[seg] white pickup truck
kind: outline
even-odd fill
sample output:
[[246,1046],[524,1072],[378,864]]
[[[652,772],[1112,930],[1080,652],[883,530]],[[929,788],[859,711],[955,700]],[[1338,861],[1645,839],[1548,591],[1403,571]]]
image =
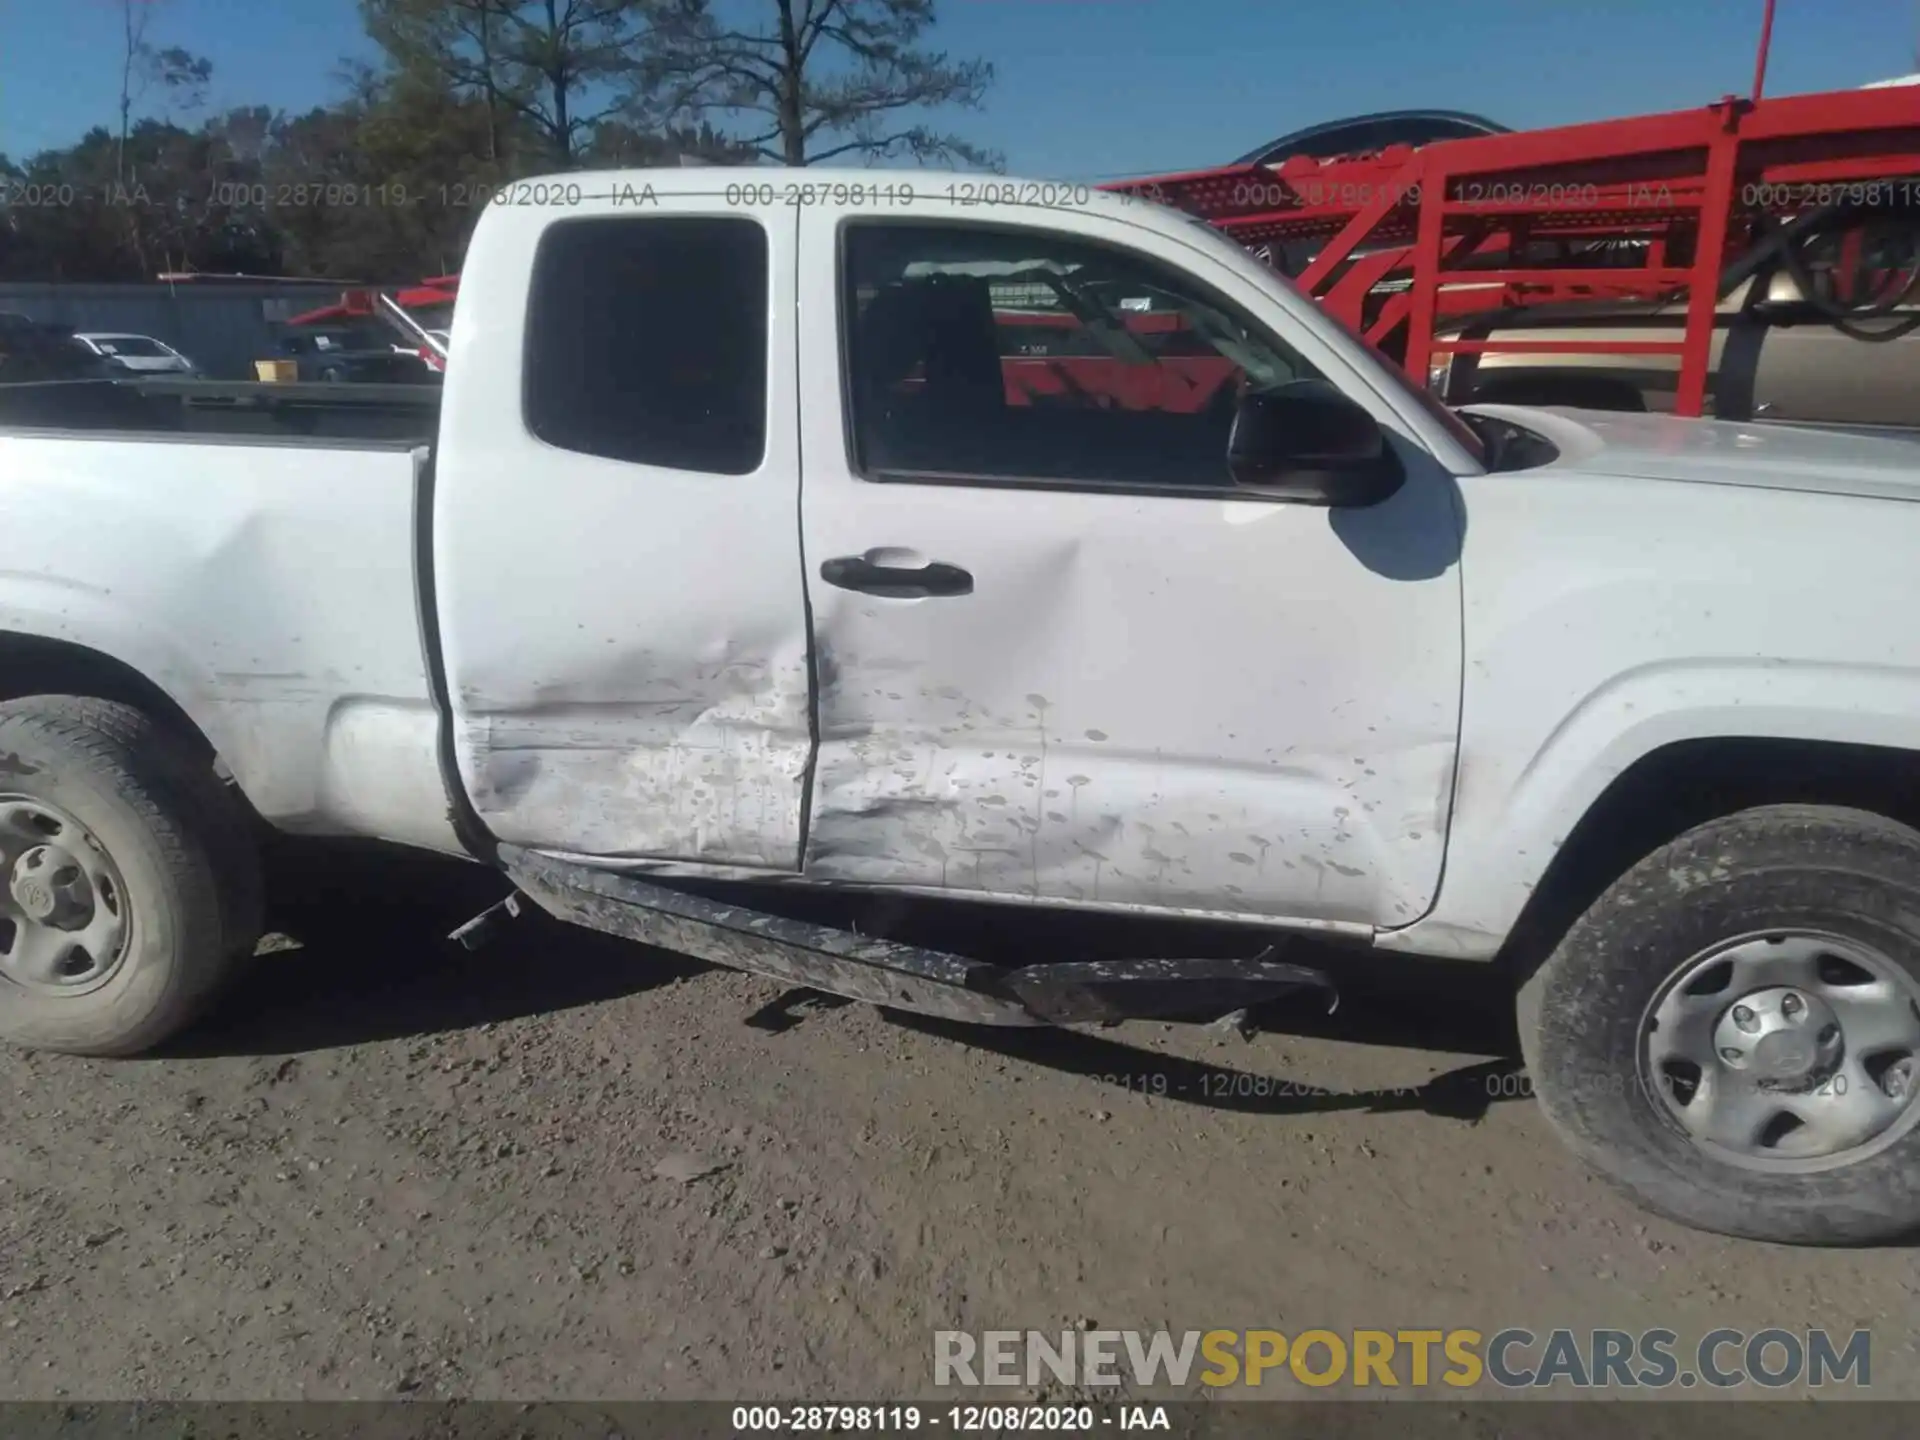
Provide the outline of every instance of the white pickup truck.
[[[1167,210],[1078,188],[959,177],[683,170],[569,176],[514,188],[482,218],[467,262],[437,426],[358,443],[315,425],[208,435],[200,418],[59,427],[59,387],[40,387],[0,445],[0,1036],[42,1049],[125,1054],[186,1025],[250,948],[261,921],[253,825],[386,839],[476,857],[561,917],[876,1003],[999,1025],[1222,1014],[1327,975],[1268,957],[1285,932],[1514,966],[1526,1060],[1550,1121],[1592,1164],[1659,1211],[1724,1232],[1812,1243],[1883,1239],[1920,1223],[1920,634],[1899,618],[1920,593],[1920,445],[1807,431],[1505,408],[1447,412],[1231,241]],[[781,917],[781,886],[831,887],[1231,922],[1247,927],[1247,956],[1004,966]]]

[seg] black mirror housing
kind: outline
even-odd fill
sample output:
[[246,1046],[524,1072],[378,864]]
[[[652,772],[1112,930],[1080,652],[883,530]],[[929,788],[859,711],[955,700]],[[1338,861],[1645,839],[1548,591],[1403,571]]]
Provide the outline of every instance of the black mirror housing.
[[1228,440],[1228,469],[1234,484],[1297,503],[1357,508],[1382,502],[1398,490],[1405,473],[1381,426],[1367,411],[1324,380],[1307,380],[1244,395],[1237,409]]

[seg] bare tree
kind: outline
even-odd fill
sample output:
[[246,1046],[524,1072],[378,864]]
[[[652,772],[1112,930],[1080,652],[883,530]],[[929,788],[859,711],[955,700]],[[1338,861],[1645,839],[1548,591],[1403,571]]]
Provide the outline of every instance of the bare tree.
[[489,140],[495,160],[501,152],[504,117],[513,116],[537,132],[556,165],[571,166],[597,125],[631,108],[643,28],[643,0],[360,0],[367,31],[400,70],[436,77],[462,95],[482,99],[489,117]]
[[116,183],[125,186],[125,152],[131,125],[131,112],[134,99],[134,85],[139,59],[145,48],[145,34],[151,11],[145,0],[121,0],[123,41],[119,102],[119,130],[116,159]]
[[143,58],[148,52],[145,36],[151,13],[150,0],[121,0],[123,40],[119,101],[119,130],[116,154],[116,185],[126,185],[125,156],[131,125],[131,114],[136,95],[136,79],[141,73]]
[[114,197],[125,210],[129,238],[143,274],[147,267],[147,244],[138,208],[125,202],[139,190],[139,181],[128,163],[128,144],[133,131],[133,110],[149,88],[158,84],[168,99],[167,110],[196,108],[204,101],[211,74],[211,62],[175,45],[156,50],[147,40],[148,26],[157,0],[121,0],[123,40],[118,111],[119,128],[114,155]]
[[504,153],[502,120],[508,108],[503,97],[505,66],[497,36],[502,0],[361,0],[364,26],[400,72],[441,82],[460,95],[477,97],[483,103],[487,120],[487,161],[498,161]]
[[710,0],[653,0],[647,96],[672,121],[691,115],[740,128],[727,137],[772,160],[796,167],[854,155],[871,162],[892,157],[999,168],[1000,157],[912,118],[915,113],[944,108],[978,109],[993,77],[992,64],[919,48],[935,21],[933,0],[749,0],[759,22],[727,23]]
[[174,45],[156,50],[147,41],[147,29],[157,0],[121,0],[123,40],[118,111],[119,127],[116,183],[126,184],[125,152],[135,106],[150,86],[160,84],[169,101],[168,109],[193,109],[203,103],[211,74],[211,62]]

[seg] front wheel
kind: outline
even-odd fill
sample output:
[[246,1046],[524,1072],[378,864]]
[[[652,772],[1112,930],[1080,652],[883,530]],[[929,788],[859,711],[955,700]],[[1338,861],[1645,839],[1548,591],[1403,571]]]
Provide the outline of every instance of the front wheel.
[[203,1011],[258,934],[258,859],[240,811],[206,758],[147,715],[125,705],[76,697],[36,696],[0,704],[0,1039],[33,1049],[88,1055],[126,1055],[149,1048],[179,1031]]
[[1737,1236],[1793,1243],[1844,1244],[1900,1239],[1920,1230],[1920,833],[1875,814],[1831,807],[1779,806],[1754,809],[1698,827],[1642,861],[1601,896],[1520,992],[1520,1031],[1527,1064],[1548,1119],[1586,1160],[1650,1208],[1690,1225]]

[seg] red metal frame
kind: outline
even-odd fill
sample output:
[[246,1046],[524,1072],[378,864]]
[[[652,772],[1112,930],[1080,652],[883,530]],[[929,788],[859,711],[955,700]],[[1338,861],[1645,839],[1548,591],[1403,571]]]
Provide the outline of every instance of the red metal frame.
[[[362,286],[344,290],[339,301],[292,317],[284,323],[298,326],[328,323],[374,315],[376,311],[375,298],[377,291]],[[458,275],[427,278],[417,286],[401,289],[394,294],[395,301],[407,309],[430,308],[453,304],[457,297]]]
[[1774,24],[1776,0],[1765,0],[1764,13],[1756,60],[1755,72],[1750,98],[1756,105],[1762,98]]
[[[1318,250],[1295,282],[1377,346],[1405,327],[1402,364],[1422,384],[1433,354],[1497,351],[1677,355],[1680,365],[1676,413],[1699,416],[1704,406],[1721,275],[1727,263],[1750,247],[1765,220],[1781,220],[1880,182],[1920,189],[1920,89],[1894,87],[1759,100],[1728,97],[1703,109],[1433,144],[1324,161],[1299,156],[1276,167],[1236,166],[1113,183],[1104,188],[1172,204],[1212,223],[1251,248],[1309,240]],[[1684,338],[1673,341],[1468,341],[1441,334],[1446,322],[1480,311],[1578,298],[1677,300],[1688,301]],[[1526,259],[1532,242],[1583,243],[1604,239],[1645,241],[1638,265],[1542,264]],[[1773,6],[1769,2],[1755,78],[1756,97],[1763,85]],[[1400,294],[1382,294],[1388,281],[1401,281]]]
[[[1126,410],[1197,414],[1237,381],[1238,366],[1196,336],[1186,351],[1161,350],[1153,365],[1143,367],[1100,352],[1066,353],[1065,347],[1084,334],[1084,325],[1070,313],[997,311],[995,317],[1003,348],[1001,363],[1007,405],[1026,408],[1061,400]],[[1127,313],[1119,317],[1127,331],[1152,343],[1180,336],[1187,328],[1182,318],[1173,314]]]

